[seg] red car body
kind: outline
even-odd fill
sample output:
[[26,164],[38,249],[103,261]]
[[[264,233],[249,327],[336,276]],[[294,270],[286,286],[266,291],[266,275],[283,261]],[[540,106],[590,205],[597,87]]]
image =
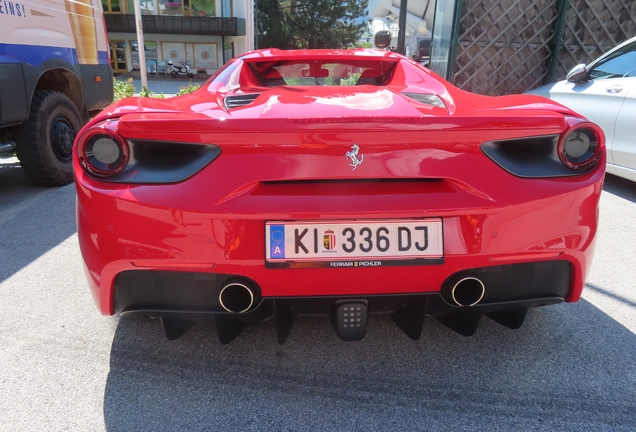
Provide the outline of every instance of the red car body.
[[[459,90],[430,71],[396,53],[368,50],[280,51],[263,49],[232,60],[195,93],[170,99],[131,98],[117,102],[95,117],[77,136],[74,157],[77,191],[78,235],[90,289],[101,313],[161,317],[168,337],[173,340],[198,320],[215,319],[222,343],[236,338],[246,323],[275,317],[280,343],[286,339],[296,314],[323,313],[330,315],[341,339],[352,340],[363,338],[367,313],[390,313],[407,334],[417,340],[425,315],[431,315],[463,334],[473,334],[483,313],[512,328],[520,326],[529,307],[579,300],[592,260],[605,163],[604,140],[601,130],[571,110],[543,98],[525,95],[484,97]],[[381,255],[388,241],[411,250],[400,255]],[[283,244],[294,258],[277,259]],[[413,245],[433,248],[420,255]],[[306,258],[312,247],[323,255]],[[355,247],[355,258],[342,257]]]

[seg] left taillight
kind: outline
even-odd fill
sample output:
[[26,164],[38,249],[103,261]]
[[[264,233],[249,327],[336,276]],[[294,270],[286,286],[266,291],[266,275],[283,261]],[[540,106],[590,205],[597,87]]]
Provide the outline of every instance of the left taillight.
[[116,134],[116,122],[109,122],[97,126],[90,130],[80,138],[77,149],[79,160],[82,167],[89,175],[100,178],[107,178],[112,177],[122,172],[128,163],[129,159],[130,151],[126,141]]
[[584,119],[576,117],[566,117],[564,131],[557,135],[551,134],[490,141],[481,144],[481,149],[487,156],[504,169],[517,177],[528,178],[569,177],[588,173],[597,168],[605,153],[605,140],[603,132],[599,126]]
[[572,170],[579,171],[585,171],[596,165],[600,159],[605,149],[603,132],[597,125],[587,122],[579,122],[573,124],[562,136],[559,141],[557,147],[559,158],[563,164]]

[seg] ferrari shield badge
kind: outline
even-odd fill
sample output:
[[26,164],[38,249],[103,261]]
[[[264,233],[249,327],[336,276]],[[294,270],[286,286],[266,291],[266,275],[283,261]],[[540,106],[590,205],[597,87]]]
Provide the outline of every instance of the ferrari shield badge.
[[359,159],[358,160],[359,146],[356,144],[354,144],[351,151],[346,152],[345,156],[346,158],[351,160],[350,166],[352,166],[352,171],[354,170],[363,162],[364,156],[365,155],[361,154]]

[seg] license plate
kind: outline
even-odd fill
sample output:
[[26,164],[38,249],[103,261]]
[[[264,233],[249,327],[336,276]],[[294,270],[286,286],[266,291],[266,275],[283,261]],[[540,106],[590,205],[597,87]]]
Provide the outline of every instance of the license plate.
[[271,267],[371,267],[390,265],[406,265],[443,263],[443,227],[441,218],[428,218],[426,219],[321,222],[266,222],[266,266]]

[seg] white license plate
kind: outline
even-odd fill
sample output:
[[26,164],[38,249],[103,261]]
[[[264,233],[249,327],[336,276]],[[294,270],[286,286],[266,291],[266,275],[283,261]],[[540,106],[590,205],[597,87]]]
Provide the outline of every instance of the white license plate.
[[417,264],[443,259],[443,227],[441,218],[429,218],[425,219],[319,222],[266,222],[266,264],[297,263],[303,267],[302,263],[322,263],[326,267],[365,267],[383,265]]

